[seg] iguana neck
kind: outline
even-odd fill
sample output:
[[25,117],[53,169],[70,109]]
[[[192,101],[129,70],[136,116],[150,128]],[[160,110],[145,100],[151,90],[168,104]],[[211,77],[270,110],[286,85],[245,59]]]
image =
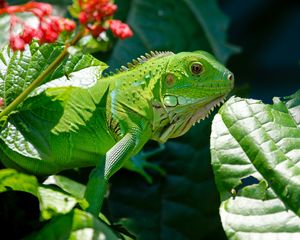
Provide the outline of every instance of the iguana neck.
[[157,124],[157,112],[155,108],[155,102],[162,102],[162,91],[161,82],[168,64],[168,57],[165,58],[155,59],[155,62],[150,60],[127,71],[121,71],[117,73],[99,80],[95,88],[102,88],[102,83],[110,85],[107,92],[106,113],[107,125],[116,140],[120,139],[133,125],[146,124],[150,126],[153,131]]

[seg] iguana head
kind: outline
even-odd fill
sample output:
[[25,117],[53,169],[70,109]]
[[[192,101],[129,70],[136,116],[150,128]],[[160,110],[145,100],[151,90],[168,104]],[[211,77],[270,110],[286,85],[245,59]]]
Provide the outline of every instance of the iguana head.
[[213,110],[215,106],[219,106],[224,100],[226,96],[232,89],[234,85],[234,75],[216,60],[213,56],[206,52],[202,51],[184,52],[170,56],[161,83],[161,90],[159,104],[154,102],[154,115],[158,118],[156,130],[154,130],[155,139],[164,142],[169,138],[177,137],[188,131],[193,125],[206,117]]

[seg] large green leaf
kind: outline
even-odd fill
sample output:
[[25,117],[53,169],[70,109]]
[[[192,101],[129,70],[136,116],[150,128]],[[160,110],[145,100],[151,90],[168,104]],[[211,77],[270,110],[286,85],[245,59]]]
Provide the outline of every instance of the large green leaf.
[[300,239],[300,170],[299,166],[300,156],[300,131],[299,127],[300,113],[300,90],[293,95],[282,99],[274,98],[274,105],[268,105],[256,100],[233,97],[224,105],[214,119],[212,128],[211,143],[212,162],[217,186],[220,192],[222,202],[220,210],[223,226],[229,239]]
[[[0,53],[0,98],[4,99],[5,105],[4,107],[10,103],[44,71],[57,57],[63,50],[65,46],[58,44],[46,44],[40,45],[35,41],[22,52],[18,51],[14,52],[7,46],[2,49]],[[40,89],[44,89],[50,86],[78,86],[85,87],[95,82],[97,77],[101,74],[101,71],[107,67],[105,64],[94,58],[90,55],[78,54],[70,55],[65,59],[62,62],[56,69],[47,76],[43,83],[46,83],[52,80],[57,80],[49,85],[45,85]],[[90,76],[93,74],[92,79]]]
[[[89,109],[93,104],[88,105],[92,101],[85,101],[83,96],[80,92],[79,87],[86,88],[94,84],[100,77],[103,70],[108,66],[90,55],[75,54],[68,57],[45,79],[45,83],[36,89],[31,93],[30,97],[25,100],[26,104],[19,107],[19,111],[31,109],[38,109],[43,112],[47,102],[49,104],[46,112],[50,111],[59,112],[62,107],[54,102],[51,101],[51,97],[43,93],[46,88],[53,87],[73,86],[79,88],[69,88],[59,96],[64,99],[68,98],[68,102],[64,105],[63,114],[57,124],[55,129],[59,131],[63,131],[78,124],[82,124],[82,117],[75,114],[73,109],[83,107],[82,102],[86,102],[85,117],[90,117]],[[3,81],[0,81],[0,97],[4,97],[8,103],[12,100],[43,70],[49,63],[46,58],[40,56],[45,54],[48,56],[56,55],[62,49],[57,45],[53,45],[46,44],[39,47],[34,41],[29,49],[22,53],[17,52],[12,54],[12,52],[6,48],[2,50],[1,54],[5,57],[6,64],[0,65]],[[1,130],[0,139],[11,150],[32,158],[41,159],[40,154],[43,150],[48,153],[49,149],[46,143],[38,140],[37,135],[42,134],[47,126],[51,131],[51,124],[56,121],[51,118],[46,126],[42,124],[45,119],[37,119],[35,123],[37,131],[34,139],[39,147],[35,147],[30,141],[26,141],[26,138],[20,130],[23,126],[22,121],[24,121],[21,114],[9,118],[5,127]],[[25,62],[26,68],[22,68],[17,64],[20,62]],[[31,118],[30,123],[33,123],[33,114],[29,114]],[[60,91],[61,88],[56,88],[52,91]],[[2,161],[5,161],[4,156],[0,156]],[[72,121],[73,125],[68,123]],[[18,82],[22,81],[23,85]],[[74,117],[71,120],[70,116]],[[47,59],[50,61],[54,59]],[[49,135],[47,131],[46,135]]]
[[26,87],[40,75],[63,50],[64,46],[57,44],[46,44],[39,46],[37,42],[34,41],[30,46],[25,49],[25,51],[16,51],[14,52],[7,46],[2,49],[0,55],[0,98],[4,99],[5,106],[12,102]]
[[226,32],[228,25],[228,19],[219,9],[215,0],[177,0],[179,1],[166,0],[162,1],[158,0],[149,1],[145,0],[132,0],[129,9],[122,5],[126,11],[129,11],[126,21],[133,29],[134,33],[133,37],[124,41],[118,41],[113,50],[110,60],[110,65],[116,66],[123,64],[132,58],[150,51],[151,50],[166,50],[178,52],[181,51],[206,50],[214,53],[220,61],[225,62],[231,54],[238,50],[226,42]]

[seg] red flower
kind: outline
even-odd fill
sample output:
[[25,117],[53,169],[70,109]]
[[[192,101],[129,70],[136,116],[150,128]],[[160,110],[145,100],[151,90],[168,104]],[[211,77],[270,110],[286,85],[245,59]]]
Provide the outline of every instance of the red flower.
[[119,38],[124,39],[131,37],[133,34],[132,30],[130,28],[127,24],[123,23],[119,20],[111,20],[109,21],[110,29],[114,36]]
[[71,20],[67,19],[61,19],[61,21],[62,29],[68,32],[69,32],[73,31],[76,27],[75,22]]
[[80,1],[79,4],[82,10],[78,17],[80,22],[81,23],[85,25],[89,22],[92,23],[99,22],[103,20],[103,18],[111,16],[115,13],[117,9],[117,5],[114,4],[107,0],[91,0],[84,2]]
[[93,36],[96,38],[97,37],[103,32],[106,30],[103,26],[98,24],[95,24],[90,27],[88,27],[88,28]]
[[47,27],[47,25],[45,25],[41,27],[42,37],[38,40],[40,40],[40,43],[53,43],[58,39],[59,35],[60,34],[56,31],[52,29],[51,30],[50,23]]
[[88,22],[87,14],[84,12],[80,12],[79,16],[78,17],[80,23],[84,25]]
[[112,16],[117,10],[117,6],[110,0],[78,0],[79,6],[81,10],[78,17],[79,21],[82,25],[85,25],[87,30],[91,32],[94,37],[98,37],[100,33],[107,30],[107,26],[108,24],[114,36],[123,39],[130,37],[133,35],[132,31],[128,25],[123,23],[118,20],[111,20]]
[[52,13],[52,7],[51,5],[46,3],[33,2],[31,2],[35,4],[33,6],[29,5],[28,11],[32,12],[35,15],[39,18],[42,18],[46,16],[50,16]]
[[25,41],[18,35],[16,36],[10,36],[10,40],[9,38],[10,45],[11,47],[14,51],[19,50],[23,51],[25,48]]
[[[72,32],[76,27],[74,22],[70,20],[64,18],[51,15],[52,11],[52,7],[50,4],[37,2],[29,2],[23,5],[13,6],[8,6],[4,8],[0,9],[0,14],[4,13],[8,13],[11,15],[10,24],[10,45],[13,50],[25,50],[25,44],[29,44],[33,38],[37,39],[42,43],[52,43],[56,41],[62,31]],[[15,16],[14,14],[19,12],[30,12],[34,14],[39,20],[39,27],[36,29],[34,29],[23,21]],[[16,25],[20,25],[23,29],[22,33],[18,35],[13,34]]]
[[35,29],[29,26],[25,25],[24,31],[23,32],[20,36],[24,41],[27,44],[31,42],[31,41],[36,35],[37,34]]
[[[22,5],[12,6],[8,6],[4,0],[0,0],[0,14],[10,14],[11,17],[10,22],[10,43],[13,50],[22,50],[25,48],[25,44],[29,44],[33,38],[38,39],[40,43],[52,43],[56,41],[62,31],[72,32],[76,27],[74,22],[65,18],[52,16],[52,7],[50,4],[31,1]],[[81,10],[78,17],[80,23],[86,27],[86,30],[90,32],[94,37],[98,37],[102,32],[107,31],[109,27],[114,36],[123,39],[130,37],[133,35],[132,31],[128,25],[118,20],[112,20],[112,16],[117,10],[117,5],[114,4],[112,0],[78,0],[78,3]],[[28,25],[22,20],[15,16],[15,14],[20,12],[31,12],[38,18],[39,22],[38,28],[34,29]],[[24,30],[18,35],[14,34],[16,26]]]
[[101,12],[103,17],[112,16],[117,10],[117,5],[110,3],[106,3],[108,4],[103,5],[101,9]]
[[36,8],[37,8],[42,11],[43,16],[48,16],[52,14],[52,6],[50,4],[44,3],[37,3],[36,1],[37,6],[36,4]]

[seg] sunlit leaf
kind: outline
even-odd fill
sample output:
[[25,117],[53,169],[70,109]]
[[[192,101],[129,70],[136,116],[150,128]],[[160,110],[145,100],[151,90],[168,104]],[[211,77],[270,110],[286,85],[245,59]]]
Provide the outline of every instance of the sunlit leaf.
[[38,183],[36,177],[22,173],[20,173],[13,169],[4,169],[0,170],[0,192],[3,192],[11,190],[16,191],[21,191],[29,193],[35,195],[33,196],[38,196]]
[[74,181],[66,177],[57,175],[51,175],[53,176],[49,176],[43,183],[48,185],[51,184],[56,185],[66,192],[70,194],[75,197],[79,198],[80,199],[84,197],[84,193],[86,189],[86,188],[84,185]]
[[[68,57],[46,78],[46,83],[34,90],[31,94],[18,109],[18,112],[8,118],[5,126],[0,131],[0,151],[3,151],[3,159],[19,159],[19,154],[38,161],[42,159],[46,162],[49,157],[49,152],[50,132],[58,131],[62,132],[71,131],[84,123],[81,117],[90,118],[95,106],[94,101],[87,90],[83,95],[80,88],[87,88],[95,84],[101,76],[102,71],[108,66],[90,55],[75,54]],[[10,50],[4,48],[1,54],[6,56],[5,62],[10,64],[0,65],[3,81],[0,80],[0,97],[3,97],[8,103],[16,97],[44,68],[40,67],[50,64],[47,62],[53,60],[50,56],[54,55],[61,50],[61,46],[56,49],[55,45],[44,44],[40,47],[34,42],[30,47],[32,52],[28,49],[21,54],[17,52],[13,54]],[[48,160],[48,166],[43,165],[43,169],[39,168],[39,174],[43,174],[48,173],[52,165]],[[29,166],[23,161],[18,161],[17,165],[23,165],[22,169]],[[73,109],[83,108],[82,116]],[[27,68],[22,68],[17,64],[24,61]],[[10,161],[5,161],[5,164],[14,168],[16,164],[6,163]],[[23,81],[23,84],[13,84],[19,81]],[[49,58],[42,58],[43,53]],[[29,55],[24,59],[26,52]],[[107,89],[99,89],[104,92]],[[31,112],[34,108],[34,114]],[[45,140],[40,141],[41,138]]]
[[42,218],[46,220],[51,218],[54,216],[61,214],[67,213],[72,210],[77,203],[77,201],[75,197],[69,195],[62,192],[57,189],[53,189],[49,187],[41,186],[39,188],[41,214]]
[[229,239],[296,239],[300,237],[300,189],[300,170],[299,166],[300,156],[300,135],[299,122],[300,112],[299,103],[300,90],[293,95],[284,99],[274,98],[274,105],[268,105],[256,100],[233,97],[226,103],[215,117],[212,128],[211,143],[212,160],[216,181],[222,200],[220,212],[224,229]]

